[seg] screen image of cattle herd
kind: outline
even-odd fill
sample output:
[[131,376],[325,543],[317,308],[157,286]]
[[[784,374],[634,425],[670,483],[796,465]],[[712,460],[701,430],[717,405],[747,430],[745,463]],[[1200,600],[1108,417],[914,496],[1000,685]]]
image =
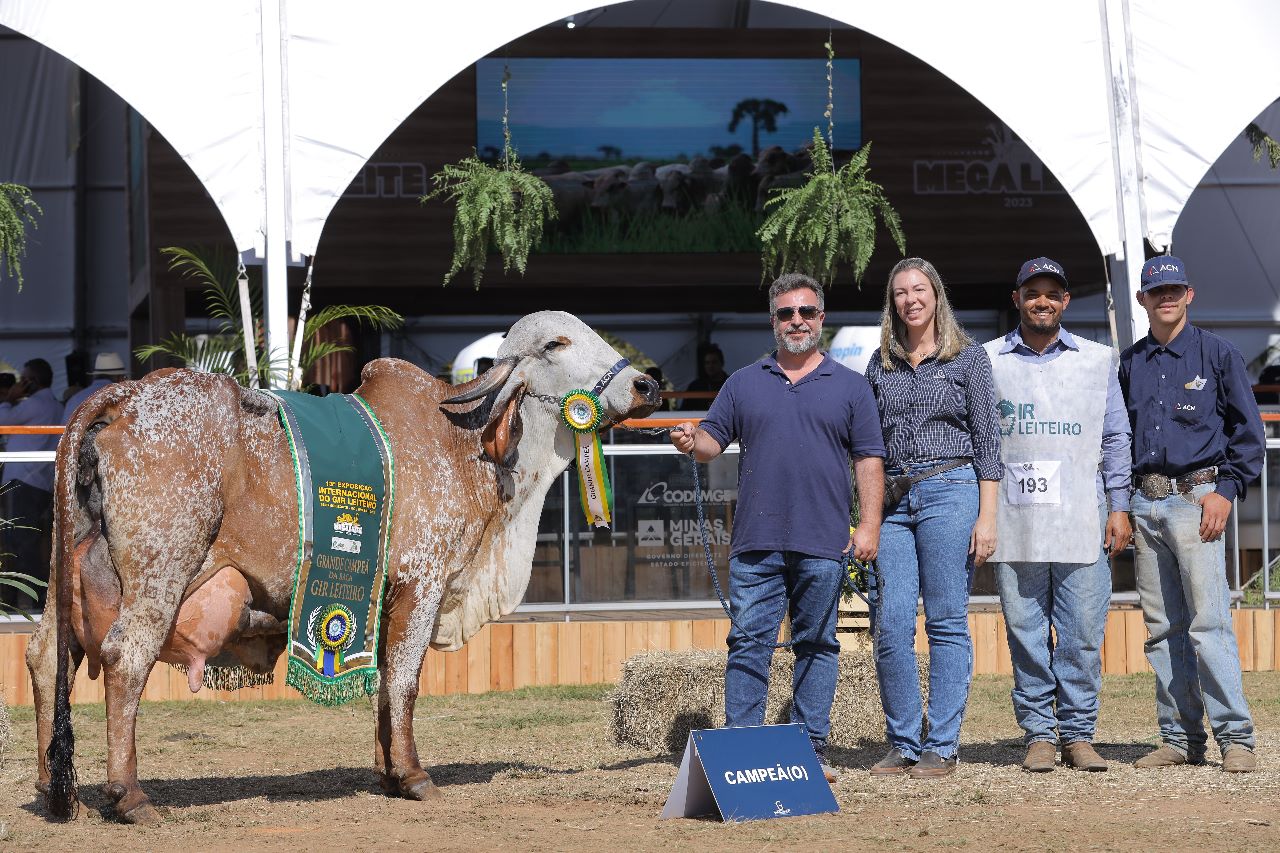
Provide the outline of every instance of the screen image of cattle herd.
[[[815,125],[826,131],[827,65],[822,60],[590,59],[487,59],[477,64],[477,155],[492,163],[500,161],[502,146],[501,75],[509,70],[509,129],[525,169],[541,178],[552,190],[559,219],[546,224],[541,253],[665,252],[758,252],[755,232],[767,214],[765,204],[773,191],[802,185],[813,167],[810,149]],[[836,166],[848,160],[860,143],[857,60],[836,60],[833,81],[836,94]]]

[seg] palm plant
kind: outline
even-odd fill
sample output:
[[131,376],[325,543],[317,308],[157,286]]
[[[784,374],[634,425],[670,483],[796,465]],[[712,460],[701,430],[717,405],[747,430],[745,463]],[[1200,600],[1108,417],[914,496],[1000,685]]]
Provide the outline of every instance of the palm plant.
[[[179,247],[168,247],[160,251],[169,259],[169,269],[204,285],[206,307],[212,319],[218,321],[217,331],[195,336],[176,332],[160,343],[137,348],[134,354],[140,360],[161,356],[172,358],[193,369],[231,375],[242,385],[251,385],[244,339],[239,333],[242,323],[236,268],[228,256],[218,253],[208,260],[199,252]],[[353,319],[380,329],[396,328],[403,323],[402,315],[384,306],[332,305],[305,317],[300,372],[305,372],[325,356],[350,351],[351,347],[318,339],[319,330],[335,320]],[[289,371],[287,356],[258,360],[258,384],[268,388],[273,380],[282,385]],[[262,295],[260,282],[255,278],[250,281],[250,304],[254,329],[261,327]]]
[[510,73],[505,69],[501,84],[504,100],[503,127],[503,149],[497,166],[491,166],[474,154],[455,164],[447,164],[431,178],[435,188],[421,198],[421,202],[442,197],[456,206],[453,228],[455,247],[450,267],[443,278],[445,286],[463,268],[471,269],[474,285],[478,290],[491,247],[502,255],[504,273],[513,267],[523,275],[530,250],[541,241],[545,221],[558,217],[551,188],[538,177],[523,171],[518,155],[512,144],[508,120],[507,96]]
[[[0,571],[0,588],[7,587],[17,591],[29,597],[33,604],[39,600],[39,594],[34,587],[48,588],[46,582],[24,573],[13,571]],[[17,613],[29,621],[33,621],[25,609],[7,604],[0,599],[0,615]],[[21,527],[10,519],[0,517],[0,533]],[[0,560],[12,555],[6,554],[0,554]]]
[[21,261],[26,252],[26,226],[36,227],[35,215],[44,213],[31,196],[30,190],[18,184],[0,182],[0,276],[7,274],[16,279],[20,291],[24,282]]
[[815,126],[812,151],[813,169],[804,186],[773,191],[764,206],[772,211],[756,233],[762,245],[762,276],[765,280],[785,272],[803,272],[827,286],[833,283],[840,263],[852,264],[855,281],[860,282],[874,250],[877,215],[900,250],[905,253],[905,239],[900,220],[880,185],[868,178],[869,141],[843,166],[837,170],[832,156],[834,129],[832,79],[833,47],[829,37],[825,45],[827,52],[828,101],[825,116],[828,120],[828,140],[823,139],[820,129]]

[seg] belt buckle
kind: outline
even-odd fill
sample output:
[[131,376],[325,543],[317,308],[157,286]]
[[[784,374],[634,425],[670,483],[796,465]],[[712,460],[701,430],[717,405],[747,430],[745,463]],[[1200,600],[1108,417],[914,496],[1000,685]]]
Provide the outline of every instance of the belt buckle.
[[1172,480],[1165,475],[1157,474],[1150,474],[1143,477],[1140,488],[1142,492],[1148,499],[1155,500],[1164,499],[1172,494],[1173,484]]

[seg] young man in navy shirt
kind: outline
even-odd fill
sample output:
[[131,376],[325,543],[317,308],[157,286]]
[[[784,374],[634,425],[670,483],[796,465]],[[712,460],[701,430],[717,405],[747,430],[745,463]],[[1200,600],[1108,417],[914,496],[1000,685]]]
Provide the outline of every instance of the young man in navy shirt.
[[1259,476],[1265,453],[1264,431],[1241,353],[1230,343],[1187,322],[1187,308],[1195,296],[1181,259],[1166,255],[1146,261],[1137,298],[1148,314],[1151,333],[1121,354],[1119,377],[1133,431],[1135,493],[1131,506],[1134,515],[1137,583],[1148,631],[1147,656],[1156,674],[1156,701],[1162,746],[1135,762],[1140,769],[1204,763],[1207,738],[1202,721],[1207,712],[1226,772],[1250,772],[1256,769],[1254,728],[1243,690],[1237,645],[1232,625],[1222,534],[1235,498],[1243,498],[1248,484]]
[[[818,349],[825,305],[820,284],[805,275],[785,274],[769,290],[771,323],[778,350],[729,376],[700,427],[686,421],[671,432],[673,445],[704,463],[717,456],[734,440],[740,441],[739,488],[731,542],[729,594],[735,625],[729,632],[725,693],[727,726],[763,725],[772,649],[752,641],[773,642],[789,605],[795,656],[792,721],[805,726],[829,782],[836,777],[824,758],[838,669],[837,598],[844,576],[843,556],[851,548],[856,559],[871,561],[877,554],[883,498],[883,441],[876,404],[866,380]],[[851,506],[850,458],[857,481],[862,523],[851,538],[847,529]]]

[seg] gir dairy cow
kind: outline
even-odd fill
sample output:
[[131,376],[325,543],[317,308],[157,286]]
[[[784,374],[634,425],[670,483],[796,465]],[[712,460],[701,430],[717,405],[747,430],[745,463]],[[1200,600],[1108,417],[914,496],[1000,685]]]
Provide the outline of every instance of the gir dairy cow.
[[[54,816],[71,816],[76,806],[69,690],[79,663],[105,678],[108,752],[105,790],[124,821],[147,824],[161,819],[138,783],[134,729],[140,696],[156,660],[186,665],[192,691],[199,690],[205,664],[269,673],[284,648],[299,530],[292,456],[271,395],[243,389],[227,376],[169,369],[102,389],[79,408],[60,443],[56,459],[55,548],[49,603],[27,653],[36,706],[40,787]],[[515,609],[529,581],[538,523],[546,492],[576,456],[574,437],[558,411],[565,394],[606,382],[600,396],[607,424],[651,413],[659,403],[657,383],[631,367],[591,329],[569,313],[546,311],[524,317],[510,329],[489,372],[462,386],[452,386],[403,361],[382,358],[365,367],[358,393],[377,414],[396,454],[393,516],[387,553],[375,727],[376,766],[384,791],[419,800],[440,797],[416,752],[412,718],[426,648],[456,649],[486,623]]]

